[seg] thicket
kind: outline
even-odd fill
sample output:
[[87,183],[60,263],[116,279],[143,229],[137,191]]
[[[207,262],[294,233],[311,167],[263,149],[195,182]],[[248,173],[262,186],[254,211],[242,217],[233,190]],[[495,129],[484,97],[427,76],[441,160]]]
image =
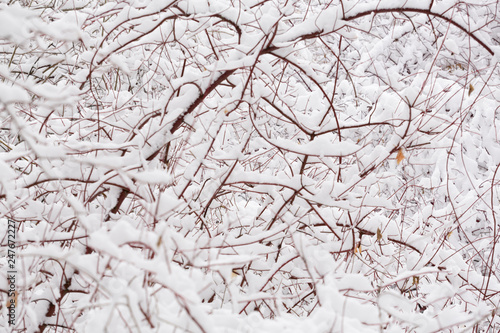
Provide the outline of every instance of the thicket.
[[[181,0],[75,1],[52,0],[4,1],[0,5],[0,173],[1,253],[7,254],[7,218],[17,222],[17,288],[16,325],[0,322],[7,331],[38,332],[493,332],[499,331],[499,230],[500,100],[498,59],[500,31],[498,2],[481,0],[455,1]],[[1,317],[6,318],[8,280],[0,278]],[[6,275],[7,257],[1,258],[1,277]]]

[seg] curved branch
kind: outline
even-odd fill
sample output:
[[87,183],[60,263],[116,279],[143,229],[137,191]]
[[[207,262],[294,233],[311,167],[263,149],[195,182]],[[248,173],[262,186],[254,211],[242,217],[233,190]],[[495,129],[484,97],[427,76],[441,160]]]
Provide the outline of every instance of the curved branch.
[[445,15],[433,12],[429,9],[409,8],[386,8],[384,9],[374,9],[360,12],[352,16],[344,16],[343,21],[349,21],[354,20],[361,17],[372,15],[372,13],[375,15],[385,13],[402,13],[409,12],[425,14],[439,18],[453,25],[463,31],[478,43],[492,55],[494,55],[493,50],[476,36],[471,32],[451,18],[445,16]]

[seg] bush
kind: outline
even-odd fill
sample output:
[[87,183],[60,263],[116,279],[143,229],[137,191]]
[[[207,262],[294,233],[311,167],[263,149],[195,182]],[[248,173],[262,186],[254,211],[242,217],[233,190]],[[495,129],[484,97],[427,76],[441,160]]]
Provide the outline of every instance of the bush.
[[[496,3],[481,1],[378,2],[368,1],[194,1],[23,1],[8,3],[4,0],[0,7],[2,49],[0,81],[1,132],[1,195],[3,267],[8,266],[8,219],[16,221],[16,321],[7,329],[28,332],[423,332],[499,331],[500,325],[496,312],[500,299],[498,238],[500,134],[498,53],[500,28]],[[2,279],[2,317],[8,318],[9,280]]]

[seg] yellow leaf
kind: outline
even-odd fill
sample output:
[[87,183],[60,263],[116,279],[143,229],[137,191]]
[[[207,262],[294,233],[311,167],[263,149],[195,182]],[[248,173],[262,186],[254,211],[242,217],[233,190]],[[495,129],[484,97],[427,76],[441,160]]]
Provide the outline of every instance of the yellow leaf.
[[418,285],[419,283],[419,276],[413,276],[413,285]]
[[474,90],[474,86],[473,88],[472,84],[470,84],[469,87],[468,96],[469,94],[469,97]]
[[355,248],[355,253],[357,253],[361,254],[362,249],[361,248],[361,244],[358,244],[360,245]]
[[397,164],[400,164],[405,157],[403,153],[403,149],[401,148],[399,148],[396,159],[397,159]]

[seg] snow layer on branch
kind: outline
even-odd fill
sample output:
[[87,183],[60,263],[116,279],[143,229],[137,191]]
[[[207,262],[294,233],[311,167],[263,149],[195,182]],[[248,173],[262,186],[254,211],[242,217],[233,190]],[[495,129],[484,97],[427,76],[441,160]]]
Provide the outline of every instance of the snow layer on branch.
[[[294,0],[186,1],[31,1],[0,5],[1,38],[0,67],[0,204],[2,215],[15,223],[18,284],[16,329],[32,332],[52,330],[90,332],[110,330],[140,332],[374,332],[498,331],[499,280],[496,273],[499,193],[499,76],[497,59],[488,52],[497,48],[499,23],[494,1],[433,1],[423,1],[351,1],[342,3]],[[3,218],[0,224],[2,239],[0,266],[9,266],[9,237],[12,223]],[[0,289],[8,290],[7,279],[0,280]],[[7,317],[7,307],[0,308],[1,316]]]

